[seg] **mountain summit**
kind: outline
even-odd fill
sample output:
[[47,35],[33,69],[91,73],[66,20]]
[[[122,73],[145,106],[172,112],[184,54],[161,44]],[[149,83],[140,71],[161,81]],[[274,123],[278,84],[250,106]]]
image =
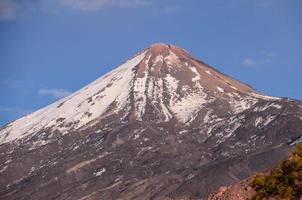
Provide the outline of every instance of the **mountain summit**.
[[114,122],[126,122],[146,119],[156,122],[167,122],[173,119],[180,123],[186,123],[195,119],[201,110],[209,111],[208,106],[212,104],[218,104],[227,106],[226,112],[239,112],[255,104],[258,98],[263,99],[279,99],[263,96],[250,87],[223,74],[204,63],[196,59],[184,50],[173,45],[159,44],[154,44],[139,53],[120,66],[82,89],[67,97],[47,107],[20,119],[10,124],[0,132],[0,143],[6,143],[32,134],[45,128],[53,130],[58,130],[63,133],[87,127],[87,124],[92,125],[107,118],[114,118]]
[[247,85],[225,75],[212,67],[197,59],[185,50],[173,45],[161,44],[154,44],[140,52],[126,62],[80,90],[61,100],[11,123],[0,129],[0,199],[145,199],[186,198],[200,198],[205,197],[220,186],[230,184],[245,179],[256,171],[267,169],[286,156],[292,144],[302,142],[302,102],[290,99],[266,96]]

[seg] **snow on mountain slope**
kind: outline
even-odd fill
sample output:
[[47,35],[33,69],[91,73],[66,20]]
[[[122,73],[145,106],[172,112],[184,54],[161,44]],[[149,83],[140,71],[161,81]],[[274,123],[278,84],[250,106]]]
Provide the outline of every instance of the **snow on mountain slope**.
[[0,144],[11,141],[15,139],[23,137],[38,131],[44,128],[55,127],[64,133],[65,132],[72,128],[76,129],[92,121],[106,112],[113,103],[116,102],[117,110],[123,109],[127,102],[124,100],[128,98],[129,92],[134,75],[132,69],[144,58],[145,52],[142,52],[117,68],[82,89],[67,97],[54,103],[47,107],[37,111],[13,122],[14,123],[9,124],[0,131]]
[[274,98],[264,96],[248,86],[228,77],[207,65],[193,58],[189,53],[182,49],[172,45],[158,44],[154,44],[120,66],[82,89],[67,97],[47,107],[28,115],[9,124],[0,130],[0,144],[12,141],[41,131],[45,129],[57,130],[64,134],[70,131],[85,127],[85,125],[93,123],[100,120],[105,117],[113,115],[120,115],[120,121],[126,118],[142,121],[147,110],[151,110],[157,122],[167,122],[174,118],[181,123],[186,123],[193,120],[201,109],[217,100],[224,101],[231,108],[233,113],[239,113],[249,108],[256,103],[259,99]]

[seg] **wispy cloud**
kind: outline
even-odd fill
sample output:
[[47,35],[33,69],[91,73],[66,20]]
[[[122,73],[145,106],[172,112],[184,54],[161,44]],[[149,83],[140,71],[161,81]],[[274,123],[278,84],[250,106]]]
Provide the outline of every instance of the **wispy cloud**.
[[244,60],[243,58],[242,64],[246,66],[249,66],[254,65],[255,61],[253,59],[249,58],[245,58]]
[[25,115],[34,111],[31,109],[27,109],[16,107],[6,107],[0,106],[0,113],[4,114],[8,114],[12,115],[10,114],[21,116],[21,115]]
[[65,97],[71,94],[72,93],[68,91],[63,89],[51,89],[43,88],[39,90],[38,93],[41,96],[50,96],[50,97],[58,99],[61,98]]
[[0,0],[0,20],[11,20],[15,19],[17,10],[17,6],[16,2],[8,0]]
[[0,21],[8,21],[16,19],[21,16],[38,11],[46,12],[48,11],[59,10],[63,8],[68,9],[80,11],[87,11],[85,12],[97,11],[104,8],[111,7],[125,8],[146,6],[153,5],[154,0],[0,0]]
[[149,0],[60,0],[59,3],[64,6],[75,10],[86,11],[96,11],[103,8],[110,7],[120,7],[124,8],[126,7],[130,7],[143,6],[150,5],[153,3]]
[[272,0],[231,0],[227,1],[228,5],[233,6],[231,7],[248,6],[252,6],[256,8],[270,8],[278,6],[280,1]]
[[251,66],[264,67],[269,65],[274,62],[277,58],[277,54],[273,51],[263,50],[258,53],[258,55],[252,56],[255,58],[246,57],[242,60],[241,64],[245,66]]

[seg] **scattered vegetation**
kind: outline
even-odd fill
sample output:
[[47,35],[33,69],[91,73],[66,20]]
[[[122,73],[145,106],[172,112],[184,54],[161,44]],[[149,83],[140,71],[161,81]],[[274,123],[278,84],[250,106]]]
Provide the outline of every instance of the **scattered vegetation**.
[[257,173],[250,183],[251,187],[256,191],[254,197],[253,195],[252,200],[267,200],[271,199],[284,200],[297,200],[302,199],[302,144],[298,144],[289,158],[281,163],[268,173]]

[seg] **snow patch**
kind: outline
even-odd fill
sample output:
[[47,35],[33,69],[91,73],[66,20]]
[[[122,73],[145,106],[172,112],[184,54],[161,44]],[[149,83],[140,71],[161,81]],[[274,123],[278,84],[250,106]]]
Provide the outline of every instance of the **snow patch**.
[[164,59],[165,58],[161,55],[157,55],[159,56],[156,56],[154,63],[155,66],[157,63],[162,63]]
[[153,92],[154,93],[153,104],[154,105],[159,104],[159,106],[160,110],[157,112],[163,114],[165,118],[164,120],[165,122],[169,121],[172,117],[172,115],[169,111],[167,107],[165,106],[164,101],[163,95],[164,91],[163,85],[164,83],[163,79],[158,79],[160,80],[155,81],[155,88]]
[[145,66],[144,77],[140,78],[136,78],[133,88],[134,94],[134,98],[135,106],[137,113],[137,119],[141,121],[142,119],[143,114],[144,116],[147,101],[146,94],[146,84],[149,74],[149,70],[148,63],[150,59],[151,55],[150,55],[145,62]]
[[205,72],[210,75],[212,76],[212,73],[208,70],[205,71]]
[[193,80],[191,81],[195,82],[201,79],[201,77],[199,73],[195,67],[190,67],[191,71],[197,75],[191,79]]
[[207,98],[207,94],[203,92],[198,93],[200,94],[190,94],[184,97],[178,101],[171,105],[171,109],[173,113],[175,113],[176,116],[178,120],[184,123],[185,123],[191,120],[191,117],[195,115],[203,106],[205,104],[209,102],[206,98]]
[[167,74],[167,76],[165,78],[165,82],[168,92],[168,93],[170,96],[169,106],[170,106],[174,103],[172,102],[178,101],[176,100],[180,97],[179,96],[177,92],[177,90],[179,86],[179,81],[175,78],[169,74]]
[[270,116],[264,121],[263,125],[266,126],[272,122],[276,117],[277,116]]
[[237,122],[231,127],[233,128],[227,127],[229,128],[225,128],[227,129],[225,130],[227,134],[223,136],[225,137],[223,138],[228,138],[233,135],[233,134],[241,125],[241,123]]
[[290,145],[291,146],[296,146],[298,144],[302,143],[302,136],[299,137],[293,141]]
[[93,175],[97,176],[98,177],[105,173],[106,172],[106,168],[102,168],[98,171],[93,173]]
[[257,117],[255,120],[255,126],[258,127],[259,127],[260,124],[263,123],[264,119],[261,117]]
[[141,155],[148,151],[152,149],[152,147],[148,146],[146,147],[144,147],[140,148],[139,153],[138,151],[138,155]]
[[139,129],[138,129],[134,131],[134,135],[133,139],[135,140],[139,138],[141,136],[141,132],[142,133],[148,128],[146,128],[141,130]]
[[6,166],[4,166],[1,170],[0,168],[0,173],[1,173],[7,170],[8,166],[7,164]]
[[257,117],[255,121],[255,127],[262,128],[266,126],[272,122],[276,117],[277,116],[269,116],[264,119],[263,117]]
[[224,93],[224,89],[220,87],[216,86],[217,90],[222,93]]
[[239,89],[233,86],[229,86],[233,89],[236,90],[237,90]]
[[253,109],[255,112],[264,111],[270,108],[282,109],[281,108],[283,107],[281,105],[274,103],[266,103],[268,104],[263,105],[265,106],[257,107]]
[[183,130],[178,133],[180,135],[190,132],[187,130]]
[[[246,97],[242,97],[237,93],[232,93],[236,96],[235,98],[231,98],[230,103],[231,107],[232,107],[234,114],[237,114],[242,112],[250,108],[258,102],[258,100],[254,98]],[[238,98],[238,99],[236,98],[237,96]]]
[[169,65],[172,65],[173,63],[177,63],[179,58],[178,57],[176,54],[169,50],[169,55],[164,58],[165,62]]
[[282,98],[270,96],[259,94],[255,93],[251,92],[253,93],[249,93],[250,96],[266,100],[281,100]]

